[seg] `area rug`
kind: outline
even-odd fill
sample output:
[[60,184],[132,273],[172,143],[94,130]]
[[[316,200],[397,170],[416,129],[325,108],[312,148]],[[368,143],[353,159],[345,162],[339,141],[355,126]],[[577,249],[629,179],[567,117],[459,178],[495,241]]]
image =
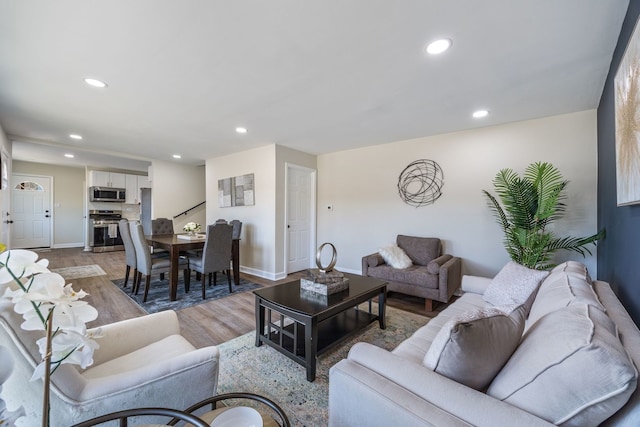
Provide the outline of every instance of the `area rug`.
[[69,267],[60,268],[49,270],[52,272],[57,273],[64,277],[67,280],[71,280],[81,278],[92,277],[106,275],[106,273],[99,265],[93,264],[94,265],[89,265]]
[[207,286],[206,293],[206,299],[202,300],[201,285],[201,281],[192,276],[191,283],[191,288],[189,293],[185,293],[184,280],[182,273],[180,273],[179,278],[177,297],[176,301],[170,301],[169,296],[169,274],[167,273],[164,280],[160,280],[160,275],[153,275],[150,286],[147,302],[143,302],[144,290],[144,278],[139,290],[138,295],[131,295],[132,278],[129,278],[127,289],[122,289],[124,278],[111,281],[120,289],[148,313],[153,313],[166,310],[178,310],[215,300],[239,293],[249,291],[260,288],[262,286],[241,278],[239,286],[232,283],[233,293],[229,293],[227,278],[225,274],[218,274],[216,286]]
[[[317,363],[316,379],[313,383],[306,380],[306,369],[267,345],[255,348],[255,331],[217,346],[221,352],[218,393],[243,392],[251,392],[270,398],[283,408],[293,426],[315,427],[328,425],[328,382],[329,368],[346,357],[350,348],[357,342],[367,342],[389,350],[393,349],[401,342],[412,335],[414,331],[428,322],[429,318],[389,307],[387,307],[387,327],[384,331],[380,329],[377,322],[371,324],[364,330],[319,356]],[[241,404],[250,404],[246,400]]]

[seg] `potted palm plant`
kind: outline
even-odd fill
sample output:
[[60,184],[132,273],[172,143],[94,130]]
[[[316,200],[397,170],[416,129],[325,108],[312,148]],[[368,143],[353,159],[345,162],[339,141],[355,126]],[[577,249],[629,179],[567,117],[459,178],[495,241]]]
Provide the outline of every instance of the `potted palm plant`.
[[521,177],[511,169],[501,169],[493,180],[494,188],[497,194],[497,198],[487,191],[483,190],[493,214],[504,233],[504,245],[512,260],[530,268],[544,270],[553,267],[552,256],[558,250],[563,249],[579,253],[583,256],[591,252],[586,246],[604,237],[604,229],[589,237],[558,237],[546,227],[563,216],[566,210],[564,191],[568,183],[562,176],[558,169],[548,162],[537,162],[529,165]]

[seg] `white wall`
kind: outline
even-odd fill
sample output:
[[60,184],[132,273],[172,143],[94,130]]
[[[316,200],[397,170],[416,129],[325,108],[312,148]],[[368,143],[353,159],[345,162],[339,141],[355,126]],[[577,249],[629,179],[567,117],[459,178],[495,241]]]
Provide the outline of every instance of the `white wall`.
[[[240,255],[241,271],[271,279],[275,278],[276,262],[275,226],[276,220],[276,145],[270,145],[255,149],[207,160],[206,165],[206,197],[207,201],[206,214],[206,223],[210,224],[221,218],[228,220],[238,219],[243,222],[240,246]],[[218,180],[248,174],[254,173],[254,194],[255,204],[251,206],[239,206],[222,208],[218,206]]]
[[[570,183],[567,188],[567,214],[557,226],[559,235],[585,236],[595,234],[597,225],[596,187],[597,183],[596,110],[590,110],[566,115],[392,143],[318,156],[318,243],[331,242],[336,246],[338,254],[337,268],[344,271],[361,272],[361,256],[375,252],[380,247],[394,242],[397,234],[438,237],[443,240],[445,251],[463,258],[464,273],[492,276],[510,259],[502,246],[502,234],[491,213],[481,190],[493,191],[492,180],[501,168],[511,168],[520,174],[531,162],[544,161],[553,163]],[[443,195],[433,204],[418,208],[407,205],[398,197],[397,184],[399,174],[409,163],[419,159],[432,159],[442,167],[444,175]],[[596,274],[595,247],[590,246],[594,255],[584,260],[580,255],[564,252],[559,260],[575,259],[584,261],[595,278]],[[326,210],[326,205],[333,205],[333,211]]]
[[206,200],[211,200],[206,197],[205,184],[205,167],[183,165],[173,162],[153,161],[151,174],[152,184],[152,218],[168,218],[174,220],[174,232],[181,232],[183,226],[188,222],[193,221],[203,225],[206,221],[206,208],[203,206],[192,211],[187,216],[183,215],[174,219],[174,216]]
[[[207,224],[212,223],[221,218],[228,220],[238,219],[244,223],[241,237],[240,252],[241,271],[274,280],[286,277],[284,256],[285,234],[285,171],[287,163],[316,169],[316,156],[277,145],[270,145],[255,149],[208,160],[206,164],[207,200]],[[255,194],[255,206],[218,207],[218,180],[252,173],[254,174]]]

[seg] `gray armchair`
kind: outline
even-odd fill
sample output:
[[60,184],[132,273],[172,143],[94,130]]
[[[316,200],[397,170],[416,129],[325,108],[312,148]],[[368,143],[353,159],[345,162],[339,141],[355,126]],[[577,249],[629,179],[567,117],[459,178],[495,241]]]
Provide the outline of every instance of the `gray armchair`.
[[388,281],[387,290],[424,298],[426,311],[433,311],[433,300],[447,303],[455,291],[460,287],[462,274],[461,259],[448,254],[442,254],[442,245],[440,239],[397,235],[397,245],[404,250],[413,263],[408,269],[396,269],[387,264],[379,253],[370,254],[362,258],[362,275]]

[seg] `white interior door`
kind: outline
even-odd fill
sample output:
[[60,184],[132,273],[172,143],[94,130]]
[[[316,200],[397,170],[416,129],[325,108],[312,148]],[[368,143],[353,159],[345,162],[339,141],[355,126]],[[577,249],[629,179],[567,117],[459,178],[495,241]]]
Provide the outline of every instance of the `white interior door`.
[[11,248],[28,248],[51,247],[51,199],[52,177],[36,176],[13,174],[12,179],[11,190],[12,196],[10,222],[11,220]]
[[311,262],[315,255],[313,246],[315,242],[313,230],[315,229],[313,200],[315,171],[290,165],[287,168],[287,234],[287,274],[312,267]]

